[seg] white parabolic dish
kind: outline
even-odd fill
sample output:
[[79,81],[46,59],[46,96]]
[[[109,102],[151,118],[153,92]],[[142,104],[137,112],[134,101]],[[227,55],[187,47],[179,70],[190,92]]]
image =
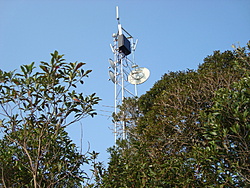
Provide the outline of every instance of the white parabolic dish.
[[110,78],[111,79],[114,84],[115,82],[115,77],[113,71],[109,70],[109,74]]
[[136,70],[131,71],[129,75],[128,76],[128,82],[131,84],[135,84],[133,85],[137,84],[136,85],[144,83],[149,77],[150,75],[150,71],[146,68],[141,67],[139,68],[134,69]]

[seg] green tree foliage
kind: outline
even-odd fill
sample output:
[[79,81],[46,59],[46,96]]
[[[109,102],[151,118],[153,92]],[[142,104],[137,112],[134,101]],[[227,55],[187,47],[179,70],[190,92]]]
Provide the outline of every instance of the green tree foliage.
[[35,64],[25,65],[21,66],[21,73],[16,73],[15,71],[7,72],[0,70],[0,109],[1,122],[0,127],[3,135],[0,141],[0,186],[5,187],[78,187],[86,178],[86,174],[79,168],[88,161],[87,157],[79,152],[65,130],[66,127],[77,122],[88,115],[94,116],[96,113],[93,108],[93,105],[97,104],[100,99],[93,94],[85,96],[75,90],[79,84],[83,84],[83,79],[88,76],[91,70],[84,71],[81,67],[85,64],[81,62],[69,63],[64,62],[63,55],[59,55],[56,50],[52,55],[50,63],[45,62],[41,62],[39,72],[35,71]]
[[[217,175],[222,184],[225,179],[228,181],[243,187],[246,183],[250,184],[250,118],[250,77],[248,76],[233,84],[230,89],[223,88],[217,91],[214,100],[213,98],[214,104],[212,108],[203,112],[204,130],[203,135],[208,142],[207,148],[199,151],[204,155],[206,155],[206,150],[210,151],[207,156],[211,160],[207,160],[205,164],[203,160],[199,163]],[[210,158],[213,156],[221,156],[214,159]]]
[[[220,187],[228,187],[243,186],[249,184],[249,93],[249,79],[250,59],[249,55],[250,45],[245,48],[238,48],[233,51],[226,51],[222,53],[218,51],[204,59],[204,63],[199,66],[197,70],[191,70],[176,72],[171,72],[165,75],[145,94],[140,97],[134,108],[130,107],[125,113],[128,117],[135,117],[135,110],[137,118],[132,121],[137,125],[128,127],[129,137],[127,141],[119,141],[116,147],[109,149],[111,155],[108,169],[103,176],[102,183],[103,187]],[[133,104],[132,99],[129,99],[129,104]],[[126,109],[126,102],[123,107]]]

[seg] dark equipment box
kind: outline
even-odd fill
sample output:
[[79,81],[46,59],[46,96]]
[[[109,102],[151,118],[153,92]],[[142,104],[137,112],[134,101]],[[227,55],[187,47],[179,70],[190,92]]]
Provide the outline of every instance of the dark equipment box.
[[123,54],[128,55],[132,52],[131,51],[130,41],[122,34],[123,35],[119,35],[118,38],[118,43],[119,51],[125,53]]

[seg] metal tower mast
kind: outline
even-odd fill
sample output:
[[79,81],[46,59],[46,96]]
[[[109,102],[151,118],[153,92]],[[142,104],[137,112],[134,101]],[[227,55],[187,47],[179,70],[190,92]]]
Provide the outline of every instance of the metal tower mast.
[[[113,39],[113,44],[109,44],[114,55],[114,60],[109,59],[110,67],[114,70],[109,70],[109,74],[110,78],[115,85],[114,90],[114,117],[118,114],[120,119],[114,121],[114,127],[115,143],[117,139],[126,139],[126,121],[125,117],[124,112],[120,111],[119,107],[121,106],[125,98],[129,97],[133,97],[137,96],[137,85],[143,83],[149,77],[149,73],[148,69],[144,68],[138,68],[134,61],[134,54],[138,40],[134,43],[134,38],[121,26],[120,20],[118,12],[118,7],[116,7],[116,17],[118,24],[118,32],[112,35]],[[131,54],[132,56],[132,60],[127,57]]]

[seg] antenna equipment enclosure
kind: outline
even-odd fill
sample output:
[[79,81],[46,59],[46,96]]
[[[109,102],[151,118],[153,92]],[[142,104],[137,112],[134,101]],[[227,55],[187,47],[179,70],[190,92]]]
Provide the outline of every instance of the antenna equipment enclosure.
[[125,55],[129,55],[131,52],[131,45],[129,40],[122,34],[118,36],[118,45],[119,51],[125,54]]

